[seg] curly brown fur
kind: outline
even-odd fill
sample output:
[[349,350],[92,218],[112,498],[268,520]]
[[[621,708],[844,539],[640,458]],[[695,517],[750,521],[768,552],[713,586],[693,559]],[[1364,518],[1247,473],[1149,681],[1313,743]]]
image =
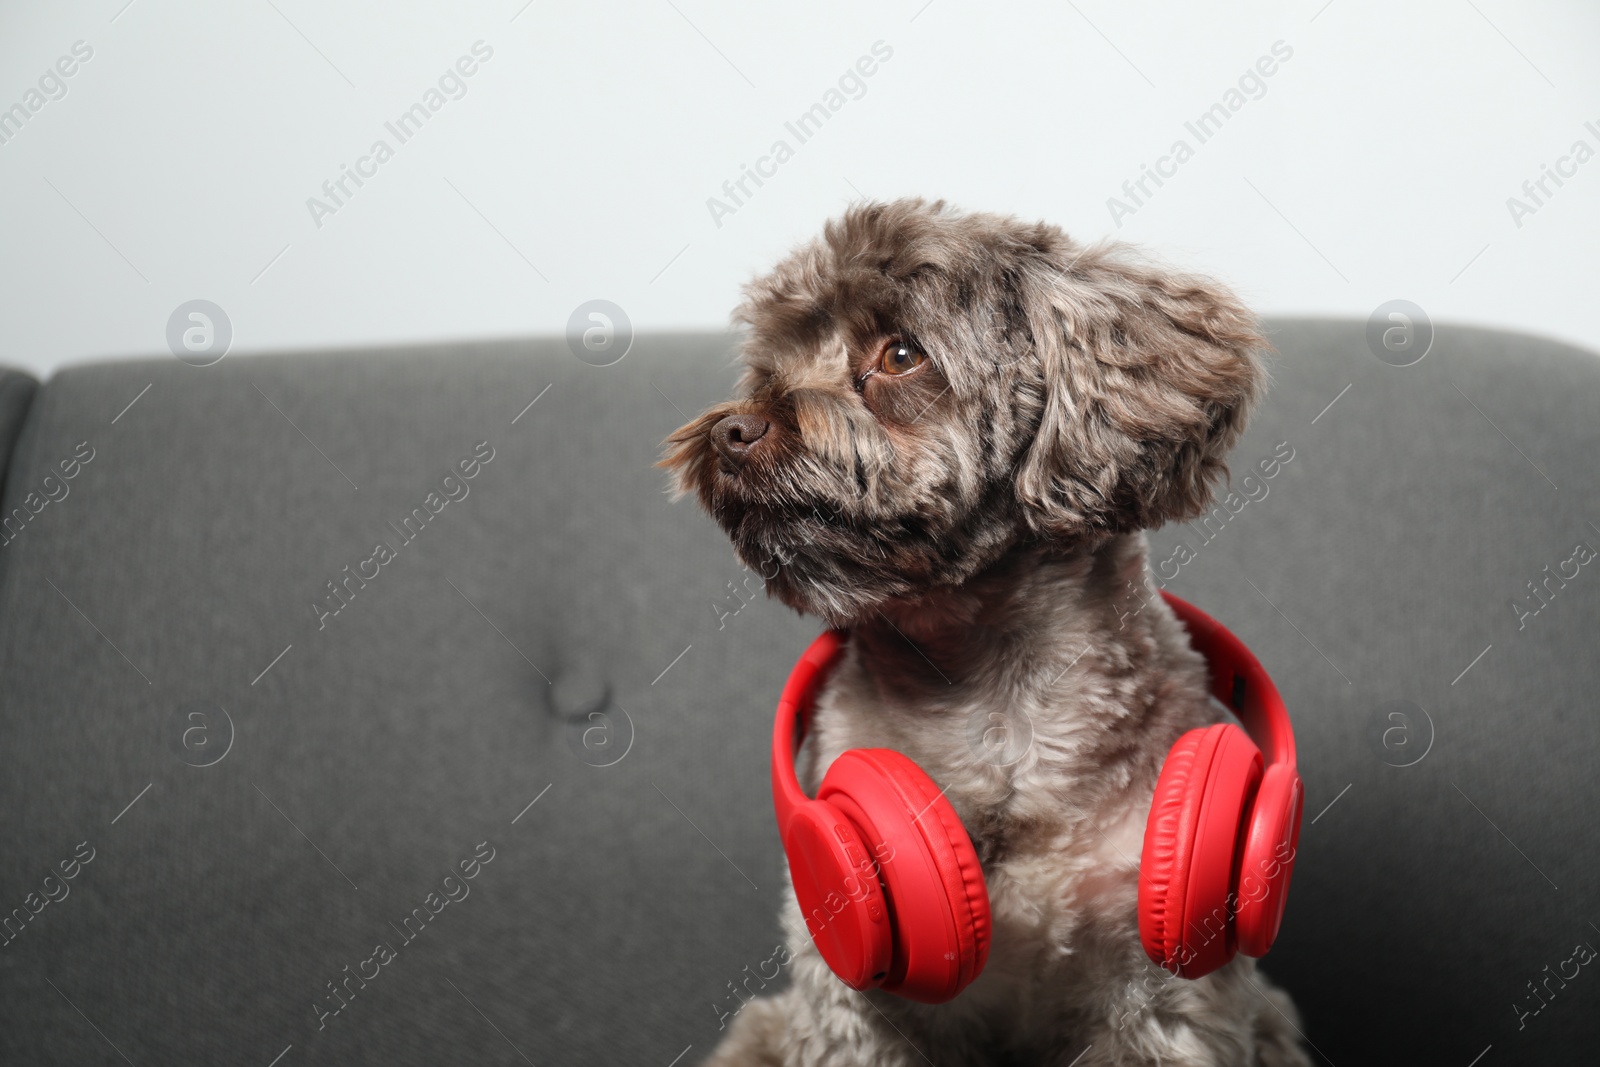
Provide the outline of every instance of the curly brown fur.
[[[1138,854],[1155,781],[1168,748],[1183,731],[1210,720],[1204,666],[1160,598],[1140,594],[1149,581],[1143,529],[1202,514],[1265,378],[1256,319],[1220,285],[1141,263],[1123,246],[1080,246],[1054,226],[905,200],[855,207],[749,287],[735,318],[746,326],[740,392],[669,436],[664,462],[728,532],[741,559],[769,577],[770,594],[852,632],[846,655],[822,691],[799,769],[808,789],[845,748],[886,746],[907,754],[945,789],[978,849],[991,899],[995,931],[985,972],[955,1000],[937,1007],[849,989],[831,975],[804,932],[792,894],[785,905],[794,980],[783,992],[745,1007],[713,1061],[720,1064],[1251,1064],[1303,1065],[1290,1003],[1242,957],[1201,981],[1175,981],[1144,958],[1136,928]],[[1000,760],[984,743],[992,722],[1028,732],[1024,748]]]

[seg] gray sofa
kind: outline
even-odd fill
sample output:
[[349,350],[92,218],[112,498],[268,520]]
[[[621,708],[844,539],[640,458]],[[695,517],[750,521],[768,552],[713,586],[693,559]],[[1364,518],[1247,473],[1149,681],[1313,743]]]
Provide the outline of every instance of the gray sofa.
[[[772,956],[783,867],[771,820],[766,746],[777,689],[816,625],[769,601],[691,502],[671,503],[653,463],[661,437],[732,386],[729,337],[640,336],[624,361],[601,369],[578,361],[560,340],[226,360],[203,369],[168,359],[71,368],[38,387],[18,373],[0,376],[5,541],[0,560],[0,1063],[694,1064],[712,1050],[738,984]],[[1293,450],[1235,514],[1150,535],[1177,591],[1227,622],[1277,678],[1296,721],[1308,799],[1300,857],[1281,940],[1264,966],[1294,994],[1323,1061],[1346,1064],[1591,1063],[1600,1040],[1600,967],[1581,964],[1583,942],[1600,948],[1599,565],[1580,560],[1600,543],[1600,358],[1551,341],[1444,326],[1425,360],[1401,369],[1373,358],[1360,322],[1275,321],[1272,394],[1236,453],[1235,473]]]

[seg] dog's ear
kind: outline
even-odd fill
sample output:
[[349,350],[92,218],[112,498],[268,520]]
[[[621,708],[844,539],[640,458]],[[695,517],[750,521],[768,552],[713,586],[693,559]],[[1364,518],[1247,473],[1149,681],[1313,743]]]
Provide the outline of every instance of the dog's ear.
[[1210,505],[1216,480],[1227,473],[1224,458],[1240,433],[1266,378],[1262,355],[1269,347],[1254,316],[1220,285],[1132,262],[1113,247],[1043,256],[1015,278],[1018,299],[1011,312],[1024,316],[1039,369],[1032,398],[1039,404],[1037,436],[1021,456],[1015,486],[1027,523],[1036,534],[1050,538],[1077,538],[1149,528],[1198,516]]

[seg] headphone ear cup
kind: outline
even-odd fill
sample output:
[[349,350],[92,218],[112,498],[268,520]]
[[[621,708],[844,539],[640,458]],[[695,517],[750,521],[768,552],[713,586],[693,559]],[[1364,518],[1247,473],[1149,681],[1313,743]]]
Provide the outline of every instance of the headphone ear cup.
[[843,982],[857,990],[875,987],[886,977],[893,957],[892,929],[871,850],[856,825],[841,810],[823,800],[811,800],[796,809],[782,835],[791,879],[806,926],[823,959]]
[[1237,725],[1221,723],[1186,732],[1169,752],[1155,790],[1141,857],[1138,910],[1141,941],[1150,959],[1184,978],[1199,978],[1229,961],[1236,952],[1233,889],[1243,820],[1262,778],[1262,754]]
[[925,1003],[942,1003],[954,997],[980,973],[987,959],[991,922],[989,901],[981,867],[966,830],[947,799],[922,770],[903,754],[887,749],[855,749],[842,754],[829,769],[817,793],[861,824],[879,862],[894,930],[893,961],[881,987],[900,996]]
[[1297,848],[1303,805],[1303,785],[1294,767],[1275,763],[1266,771],[1252,808],[1240,862],[1236,926],[1239,952],[1255,957],[1263,956],[1270,948],[1280,927]]

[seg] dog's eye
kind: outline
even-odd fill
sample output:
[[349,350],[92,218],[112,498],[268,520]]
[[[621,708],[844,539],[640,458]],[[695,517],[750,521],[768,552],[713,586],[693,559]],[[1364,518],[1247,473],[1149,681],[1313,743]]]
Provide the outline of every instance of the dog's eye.
[[885,344],[881,350],[878,361],[878,369],[891,376],[905,374],[922,365],[928,359],[920,349],[901,339],[894,339]]

